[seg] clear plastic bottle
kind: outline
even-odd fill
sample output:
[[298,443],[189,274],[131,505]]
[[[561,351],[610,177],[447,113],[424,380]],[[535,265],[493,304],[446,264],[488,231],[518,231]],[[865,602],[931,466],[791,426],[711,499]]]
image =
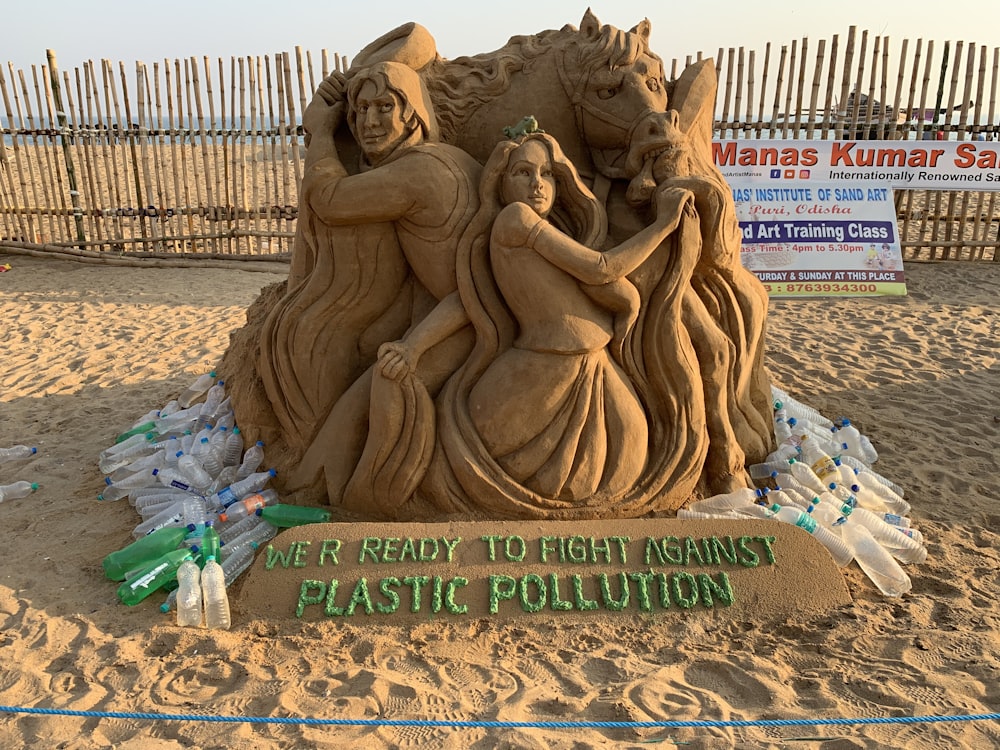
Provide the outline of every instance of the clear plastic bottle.
[[231,625],[230,605],[226,588],[225,574],[220,563],[212,556],[207,556],[202,573],[202,583],[205,613],[205,626],[210,629],[229,629]]
[[259,472],[251,474],[208,497],[206,503],[209,510],[219,510],[224,509],[233,503],[249,494],[261,491],[271,479],[276,476],[276,470],[272,468],[265,472]]
[[23,481],[18,481],[13,483],[5,485],[0,485],[0,502],[7,500],[18,499],[26,497],[37,490],[39,486],[38,483]]
[[232,522],[224,523],[220,521],[216,526],[220,536],[220,540],[223,545],[228,545],[239,536],[253,529],[262,524],[270,525],[258,516],[254,515]]
[[183,409],[189,408],[196,400],[204,394],[215,384],[216,372],[214,371],[201,375],[187,387],[181,393],[177,398],[178,405]]
[[177,570],[177,577],[178,585],[176,597],[177,615],[177,625],[183,627],[200,627],[203,619],[203,609],[201,579],[201,569],[193,559],[186,559]]
[[795,506],[782,506],[778,504],[773,504],[770,509],[776,519],[803,528],[828,549],[837,565],[842,567],[848,564],[854,555],[842,539],[820,524],[808,513]]
[[154,433],[149,432],[134,436],[127,441],[116,446],[119,450],[107,449],[100,454],[98,463],[101,471],[107,475],[141,457],[155,452]]
[[254,445],[247,448],[242,461],[237,470],[237,479],[241,480],[256,472],[264,460],[264,442],[258,440]]
[[255,549],[274,538],[279,531],[276,527],[265,521],[258,519],[260,522],[255,526],[248,529],[223,545],[221,549],[222,553],[221,558],[224,566],[229,558],[239,550],[249,545]]
[[193,450],[193,455],[197,458],[201,465],[213,480],[219,475],[223,466],[222,457],[220,452],[216,446],[212,444],[210,438],[203,438],[196,445]]
[[855,507],[849,517],[849,522],[865,526],[876,541],[880,544],[895,558],[904,563],[920,564],[926,561],[927,551],[924,545],[883,520],[877,515],[862,507]]
[[755,480],[760,480],[770,478],[776,472],[784,472],[788,470],[788,459],[770,459],[765,462],[756,464],[752,464],[747,467],[750,477]]
[[162,588],[170,582],[176,579],[177,570],[183,562],[194,558],[190,551],[182,548],[168,552],[161,557],[141,567],[118,587],[117,593],[120,600],[127,605],[134,606],[156,591]]
[[249,495],[227,506],[223,512],[219,514],[219,520],[224,523],[234,521],[255,514],[257,510],[269,505],[274,505],[278,503],[278,496],[276,491],[272,489],[265,489],[260,492]]
[[27,458],[33,455],[37,452],[37,448],[23,445],[17,445],[6,448],[0,448],[0,463]]
[[126,573],[159,558],[180,546],[188,531],[182,527],[167,527],[154,531],[121,549],[109,554],[103,559],[102,564],[106,577],[111,580],[123,581]]
[[257,543],[251,542],[234,549],[231,553],[222,560],[221,565],[224,575],[225,584],[228,588],[254,561],[257,547]]
[[192,487],[199,491],[204,491],[212,484],[212,476],[208,473],[195,456],[188,454],[184,454],[178,457],[177,469],[182,475],[188,479],[188,484]]
[[224,466],[239,466],[244,448],[244,443],[242,434],[238,427],[233,427],[232,431],[227,436],[222,457]]
[[157,451],[137,459],[123,467],[118,468],[108,476],[114,484],[115,483],[138,472],[144,471],[151,472],[152,469],[161,467],[165,465],[165,459],[163,451]]
[[192,496],[175,503],[159,513],[137,525],[133,531],[133,536],[138,539],[160,528],[174,526],[188,527],[189,525],[200,526],[204,524],[206,516],[204,502],[200,497]]
[[855,559],[868,577],[886,597],[898,597],[908,592],[912,586],[911,580],[899,564],[885,548],[874,539],[870,531],[861,524],[847,523],[842,528],[843,539],[853,551]]
[[772,385],[772,398],[777,401],[780,401],[787,414],[798,419],[805,419],[821,427],[826,428],[833,426],[833,422],[828,418],[824,416],[817,410],[804,404],[793,397],[785,391]]
[[224,466],[207,491],[210,496],[229,486],[237,481],[237,466]]
[[146,487],[157,484],[156,476],[151,470],[137,472],[129,476],[124,477],[114,483],[109,476],[105,478],[105,487],[97,499],[103,501],[115,501],[127,497],[132,490]]
[[[807,488],[813,492],[820,492],[825,491],[826,485],[806,463],[793,459],[789,460],[788,472],[800,486]],[[779,478],[784,478],[788,475],[779,474]]]
[[225,397],[224,386],[224,381],[219,381],[208,390],[205,401],[201,406],[196,422],[196,429],[200,430],[213,421],[215,412]]
[[878,491],[877,485],[888,489],[901,498],[905,498],[905,492],[904,488],[875,471],[867,464],[849,455],[843,455],[841,458],[843,462],[856,471],[856,473],[863,484],[872,485],[872,489]]

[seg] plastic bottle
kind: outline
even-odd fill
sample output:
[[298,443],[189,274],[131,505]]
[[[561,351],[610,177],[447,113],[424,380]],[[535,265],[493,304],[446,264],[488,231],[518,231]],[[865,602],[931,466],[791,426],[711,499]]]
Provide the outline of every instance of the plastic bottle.
[[242,434],[238,427],[234,427],[227,437],[222,456],[224,466],[239,466],[244,448],[244,443]]
[[180,527],[161,528],[123,548],[107,555],[101,563],[107,578],[111,580],[124,580],[126,573],[161,557],[170,551],[177,549],[183,541],[188,530]]
[[242,534],[252,530],[258,526],[263,525],[272,526],[255,514],[234,522],[216,524],[217,531],[219,532],[221,542],[224,546],[229,544],[235,539]]
[[855,507],[849,517],[849,523],[854,523],[865,526],[877,542],[881,545],[894,557],[904,563],[920,564],[926,561],[927,551],[923,544],[915,540],[910,536],[890,525],[877,515],[861,507]]
[[169,526],[175,526],[188,527],[189,525],[200,526],[205,523],[205,508],[203,500],[195,496],[191,496],[175,503],[159,513],[137,525],[133,531],[133,536],[138,539],[157,529]]
[[780,401],[787,414],[798,419],[805,419],[821,427],[827,428],[833,426],[833,422],[822,414],[817,410],[804,404],[791,396],[786,392],[772,385],[772,398],[776,401]]
[[[826,485],[806,463],[793,459],[789,459],[788,473],[794,478],[798,485],[808,489],[813,492],[821,492],[826,490]],[[786,481],[788,475],[779,474],[778,476]]]
[[188,479],[188,483],[193,487],[200,492],[207,490],[212,481],[212,475],[208,473],[197,458],[189,453],[185,453],[177,457],[177,470]]
[[257,547],[257,543],[248,543],[237,548],[228,556],[222,560],[221,565],[223,570],[225,583],[227,587],[231,586],[234,581],[253,563],[255,556]]
[[165,487],[179,489],[192,494],[198,494],[197,489],[191,484],[190,479],[177,468],[167,466],[162,469],[156,469],[152,472],[156,475],[158,481]]
[[909,591],[912,585],[909,577],[894,558],[873,537],[870,531],[861,524],[848,523],[843,526],[842,533],[844,541],[852,548],[856,560],[864,572],[883,594],[890,597],[897,597]]
[[0,463],[27,458],[33,455],[37,452],[37,448],[23,445],[17,445],[0,449]]
[[155,468],[159,468],[165,465],[165,459],[163,451],[158,451],[139,458],[124,466],[117,469],[107,477],[111,479],[112,483],[116,483],[125,478],[133,475],[141,471],[149,472]]
[[201,569],[193,559],[187,559],[178,567],[177,574],[178,587],[176,596],[177,616],[177,625],[183,627],[200,627],[203,619],[203,610],[201,580]]
[[225,396],[224,389],[224,381],[219,381],[208,390],[205,401],[201,406],[195,424],[198,431],[213,421],[215,411],[219,406]]
[[189,408],[198,398],[204,394],[214,385],[217,372],[213,371],[200,376],[188,386],[181,393],[177,398],[178,405],[183,409]]
[[137,570],[134,575],[123,582],[118,588],[117,593],[120,600],[127,605],[134,606],[153,593],[163,587],[169,582],[176,579],[177,570],[184,561],[193,559],[191,552],[183,548],[168,552]]
[[280,528],[286,528],[314,523],[326,523],[330,521],[331,513],[323,508],[282,504],[276,504],[270,506],[266,506],[256,511],[259,516],[269,523]]
[[733,510],[709,510],[701,511],[690,508],[682,508],[677,511],[677,518],[683,520],[704,520],[708,519],[719,520],[738,520],[741,516]]
[[210,629],[229,629],[231,624],[230,609],[224,571],[214,556],[207,556],[202,573],[202,583],[204,602],[206,627]]
[[105,478],[105,488],[98,496],[98,500],[105,501],[115,501],[128,496],[132,490],[146,487],[156,483],[155,474],[151,471],[141,471],[123,478],[114,483],[109,476]]
[[211,557],[220,560],[220,554],[221,542],[220,537],[212,521],[206,521],[205,529],[202,535],[201,544],[201,553],[204,561]]
[[237,479],[241,480],[256,472],[264,460],[264,445],[263,441],[257,441],[254,445],[247,448],[242,461],[237,470]]
[[788,459],[769,459],[762,463],[752,464],[747,467],[750,477],[755,480],[760,480],[772,477],[775,472],[784,472],[788,470]]
[[836,564],[840,567],[847,565],[851,560],[853,555],[848,545],[844,544],[843,540],[818,523],[810,514],[794,506],[782,506],[778,504],[773,504],[770,509],[776,519],[802,528],[813,536],[830,551]]
[[221,510],[249,494],[262,490],[271,479],[276,476],[276,470],[272,468],[266,472],[259,472],[251,474],[209,496],[206,503],[209,510]]
[[276,491],[272,489],[266,489],[258,493],[252,494],[229,505],[219,516],[219,520],[224,523],[237,520],[255,514],[258,509],[278,503],[278,496]]
[[827,482],[833,481],[838,474],[838,470],[831,456],[824,452],[816,440],[812,439],[811,436],[804,437],[800,446],[802,461],[808,465],[821,481]]
[[19,481],[5,485],[0,485],[0,502],[7,500],[24,498],[37,490],[39,486],[38,483],[23,481]]
[[[857,475],[862,482],[867,485],[878,485],[883,488],[887,488],[901,498],[905,498],[905,492],[904,488],[875,471],[866,463],[848,455],[843,455],[841,458],[843,462],[856,471]],[[878,490],[878,487],[873,486],[872,489]]]
[[193,448],[192,453],[198,460],[211,479],[217,478],[223,467],[221,452],[211,443],[210,438],[202,438]]
[[259,518],[259,522],[255,527],[248,529],[225,544],[221,548],[222,553],[221,557],[224,567],[229,557],[250,544],[255,549],[274,538],[278,532],[277,528]]
[[117,469],[129,464],[137,458],[155,452],[154,441],[155,433],[148,432],[134,436],[124,443],[119,444],[119,450],[108,449],[102,452],[98,462],[100,470],[105,474],[110,474]]

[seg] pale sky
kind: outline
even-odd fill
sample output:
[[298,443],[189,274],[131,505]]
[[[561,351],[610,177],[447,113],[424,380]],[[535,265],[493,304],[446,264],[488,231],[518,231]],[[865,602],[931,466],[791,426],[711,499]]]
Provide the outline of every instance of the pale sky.
[[[446,58],[491,51],[504,45],[510,36],[579,24],[588,2],[540,0],[534,2],[466,0],[459,2],[380,0],[373,2],[262,0],[169,0],[159,3],[50,0],[42,5],[23,0],[6,3],[0,19],[0,64],[28,69],[31,64],[45,64],[47,47],[55,50],[59,66],[65,70],[90,60],[151,62],[191,56],[228,57],[290,52],[297,46],[316,55],[323,49],[351,57],[374,38],[409,20],[428,27],[436,39],[439,53]],[[993,0],[882,2],[870,0],[838,0],[834,2],[775,1],[764,3],[729,0],[684,3],[677,0],[595,0],[589,4],[601,22],[627,29],[646,16],[652,23],[652,49],[667,61],[701,52],[714,57],[720,47],[744,47],[761,51],[768,40],[779,47],[805,37],[811,41],[846,35],[851,25],[897,42],[901,39],[974,42],[992,48],[1000,45],[1000,15]]]

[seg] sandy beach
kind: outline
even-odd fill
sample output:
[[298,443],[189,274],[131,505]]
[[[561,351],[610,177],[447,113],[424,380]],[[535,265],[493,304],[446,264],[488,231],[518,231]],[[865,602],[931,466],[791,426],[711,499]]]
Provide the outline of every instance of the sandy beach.
[[[228,268],[133,268],[6,254],[0,248],[0,312],[0,447],[26,443],[39,449],[33,458],[0,464],[0,485],[24,479],[41,485],[33,496],[0,504],[5,549],[0,567],[0,706],[131,714],[124,718],[0,713],[0,747],[160,749],[185,748],[625,748],[823,748],[985,749],[1000,746],[1000,724],[995,720],[892,724],[660,728],[499,728],[304,724],[295,719],[551,722],[747,721],[984,715],[1000,711],[1000,461],[996,448],[1000,438],[1000,263],[908,263],[906,297],[771,301],[767,363],[774,383],[830,418],[848,416],[880,451],[876,470],[903,487],[929,552],[926,563],[908,567],[913,590],[899,599],[885,599],[855,564],[843,570],[853,603],[824,614],[777,618],[736,616],[722,608],[688,617],[595,619],[583,624],[550,618],[401,625],[251,619],[234,609],[231,631],[178,628],[155,596],[133,608],[122,605],[100,567],[103,556],[130,543],[137,512],[126,502],[97,502],[103,478],[96,460],[117,434],[219,363],[250,302],[283,275]],[[288,717],[289,723],[153,720],[132,714]]]

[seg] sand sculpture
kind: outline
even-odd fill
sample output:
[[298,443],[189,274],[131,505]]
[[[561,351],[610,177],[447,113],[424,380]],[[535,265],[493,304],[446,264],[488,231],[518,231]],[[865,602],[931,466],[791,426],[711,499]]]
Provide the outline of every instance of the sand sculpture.
[[448,61],[438,56],[430,32],[415,23],[395,29],[361,51],[349,71],[323,81],[303,117],[308,146],[289,281],[263,291],[221,365],[242,431],[265,442],[282,491],[311,502],[324,501],[358,518],[409,520],[456,518],[620,518],[675,511],[692,498],[750,485],[744,466],[762,460],[772,446],[770,392],[762,361],[767,299],[759,282],[739,264],[740,235],[730,190],[712,162],[711,139],[716,80],[710,59],[687,67],[676,81],[665,82],[661,60],[648,49],[648,20],[627,32],[600,23],[588,10],[580,26],[516,37],[498,51]]

